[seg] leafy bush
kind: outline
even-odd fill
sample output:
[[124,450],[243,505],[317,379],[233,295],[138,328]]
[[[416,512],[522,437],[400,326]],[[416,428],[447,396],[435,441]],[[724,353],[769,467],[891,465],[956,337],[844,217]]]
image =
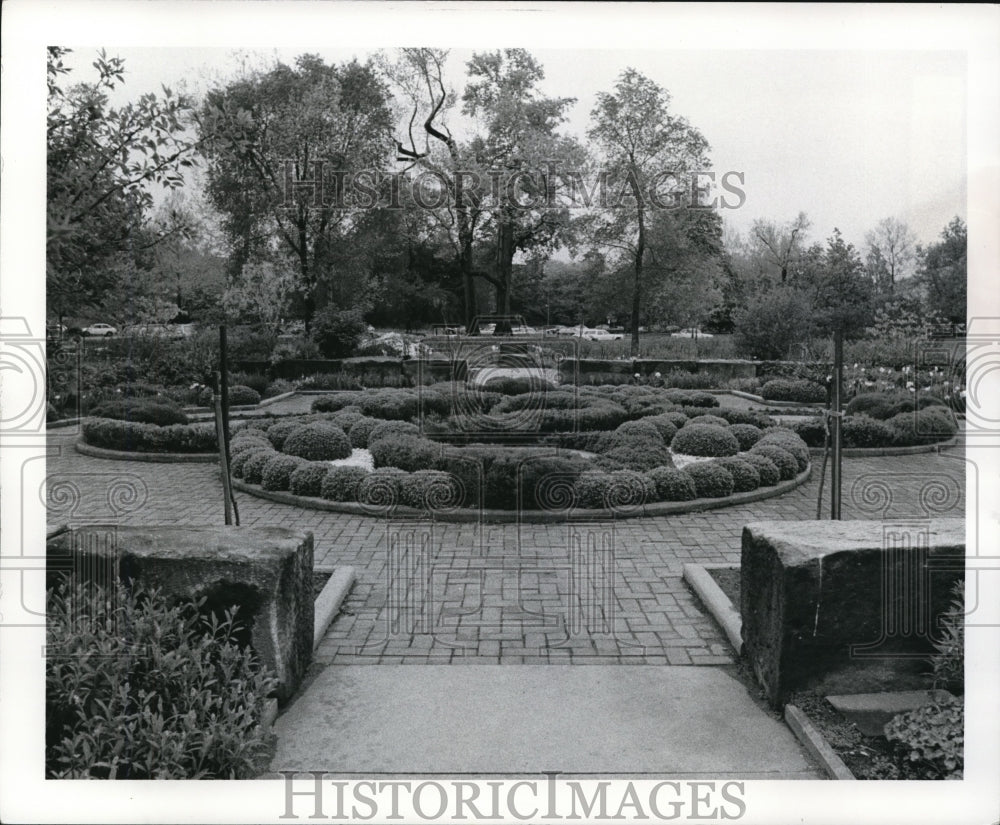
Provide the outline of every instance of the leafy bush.
[[297,467],[291,475],[289,483],[289,489],[294,495],[317,497],[321,495],[321,490],[324,479],[333,468],[327,462],[308,462]]
[[897,749],[901,756],[926,772],[925,778],[962,779],[964,769],[964,704],[962,700],[951,697],[896,716],[884,727],[885,736]]
[[391,508],[399,504],[401,493],[401,484],[408,474],[398,468],[386,467],[367,474],[361,479],[356,488],[357,501],[374,507]]
[[843,418],[841,426],[843,445],[847,447],[858,448],[869,448],[886,447],[892,444],[894,436],[892,429],[883,422],[863,415],[849,416]]
[[960,580],[953,585],[951,605],[939,618],[939,631],[933,641],[935,651],[930,658],[934,687],[947,689],[955,693],[964,693],[964,633],[965,615],[964,582]]
[[690,475],[671,467],[659,467],[648,472],[647,476],[653,484],[656,491],[655,500],[662,501],[687,501],[697,498],[697,493],[694,481]]
[[734,482],[733,492],[747,492],[755,490],[761,486],[760,474],[756,467],[737,456],[716,459],[713,463],[726,469],[732,477]]
[[359,501],[359,485],[371,475],[365,468],[341,466],[339,467],[330,467],[320,483],[319,493],[324,499],[340,502],[352,502]]
[[367,330],[362,311],[358,309],[341,310],[330,303],[316,314],[312,323],[311,336],[325,358],[341,358],[350,356]]
[[763,437],[763,431],[752,424],[731,424],[729,430],[737,440],[739,444],[740,451],[747,451]]
[[311,405],[311,411],[318,413],[322,413],[335,412],[351,405],[357,405],[362,395],[360,392],[342,392],[335,395],[320,396],[313,401]]
[[359,448],[367,448],[370,435],[375,428],[384,423],[376,418],[361,417],[350,426],[348,434],[352,447]]
[[[230,382],[230,393],[238,386],[244,386],[252,389],[258,393],[260,397],[269,397],[267,392],[270,382],[266,374],[260,373],[253,373],[242,371],[230,372],[229,378]],[[230,404],[235,403],[230,395]]]
[[679,405],[706,408],[719,407],[719,402],[716,397],[709,393],[685,390],[678,390],[668,389],[663,394],[666,400]]
[[778,444],[758,442],[748,453],[762,455],[770,459],[777,469],[781,480],[787,480],[794,479],[798,472],[798,463],[795,456]]
[[655,485],[651,480],[639,473],[630,471],[618,471],[612,472],[588,471],[580,474],[574,484],[575,497],[579,507],[586,509],[616,509],[632,507],[654,500],[657,493]]
[[214,424],[206,423],[179,424],[162,426],[110,419],[90,419],[83,422],[82,431],[85,442],[103,448],[128,451],[162,453],[213,453],[218,447]]
[[738,440],[729,430],[710,425],[693,424],[681,428],[674,437],[671,443],[672,452],[689,455],[718,457],[734,455],[741,449]]
[[767,400],[809,403],[817,403],[826,402],[827,392],[825,387],[814,382],[803,379],[772,379],[764,384],[761,389],[761,397]]
[[707,425],[728,428],[729,422],[724,418],[710,414],[700,414],[688,419],[686,426],[692,423],[703,425]]
[[693,481],[698,498],[720,498],[729,496],[734,492],[735,484],[732,474],[725,468],[714,462],[699,462],[688,466],[683,470]]
[[901,413],[885,421],[893,436],[893,445],[898,446],[913,446],[946,440],[954,436],[957,431],[957,426],[950,412],[944,407],[934,407],[916,412]]
[[148,398],[130,398],[126,397],[105,402],[94,407],[89,414],[94,417],[112,419],[163,426],[188,423],[188,417],[177,404],[165,398],[152,399]]
[[408,472],[431,468],[441,449],[435,442],[414,435],[390,435],[370,442],[369,448],[375,467],[395,467]]
[[796,422],[791,426],[794,432],[810,447],[823,447],[826,442],[827,435],[823,417],[814,417],[805,420]]
[[339,427],[347,433],[354,424],[363,419],[368,418],[360,410],[352,406],[340,410],[328,416],[327,420]]
[[417,425],[410,422],[394,421],[386,421],[379,423],[373,427],[368,436],[368,444],[370,448],[377,440],[392,436],[403,435],[420,436],[420,429]]
[[603,431],[585,431],[576,433],[560,433],[543,436],[540,443],[544,445],[551,445],[567,449],[578,450],[594,453],[602,453],[612,449],[614,440],[614,433]]
[[771,459],[764,455],[752,452],[741,452],[738,457],[743,461],[754,467],[757,471],[759,476],[760,482],[759,486],[763,487],[774,486],[781,480],[780,472],[775,464]]
[[401,479],[399,488],[401,504],[418,509],[429,510],[449,509],[461,505],[462,491],[458,482],[450,473],[437,470],[421,470],[411,473]]
[[813,322],[811,301],[800,291],[790,288],[776,288],[752,297],[733,313],[734,330],[733,343],[739,355],[755,359],[784,359],[792,346],[808,339]]
[[248,647],[240,648],[236,640],[239,629],[235,608],[222,617],[200,615],[204,601],[169,604],[161,594],[136,588],[129,592],[76,583],[50,591],[47,627],[46,686],[46,778],[191,779],[252,779],[266,769],[271,736],[261,724],[269,695],[277,685]]
[[284,443],[290,433],[307,423],[302,417],[294,417],[279,421],[269,426],[267,430],[267,437],[276,450],[283,450]]
[[749,424],[762,429],[776,425],[775,421],[770,415],[754,410],[746,410],[722,407],[712,413],[724,419],[730,424]]
[[[547,509],[561,500],[554,485],[568,487],[588,464],[584,460],[559,456],[534,456],[531,451],[498,450],[491,454],[485,451],[478,451],[478,456],[483,460],[484,486],[483,494],[485,506],[492,509]],[[518,501],[518,490],[521,496]]]
[[293,472],[307,463],[305,459],[278,454],[265,464],[263,472],[261,484],[264,490],[277,491],[287,491],[290,486],[290,479]]
[[489,378],[480,385],[483,390],[504,395],[534,394],[543,393],[550,386],[550,382],[545,381],[539,376],[509,377],[497,376]]
[[233,454],[230,463],[230,472],[236,478],[243,478],[246,464],[253,457],[259,454],[264,453],[270,454],[274,453],[273,449],[269,446],[257,445],[256,444],[249,448]]
[[810,462],[810,454],[808,448],[799,436],[789,429],[780,427],[767,430],[756,446],[773,444],[782,448],[792,455],[796,460],[798,471],[802,472],[807,468]]
[[300,426],[289,433],[283,444],[282,449],[287,454],[311,460],[334,460],[349,457],[352,451],[350,441],[342,429],[329,422],[316,422]]
[[601,464],[608,469],[625,469],[641,471],[651,470],[657,467],[673,467],[673,460],[670,452],[664,444],[657,445],[647,441],[633,439],[629,443],[625,443],[608,450],[602,457]]
[[244,481],[249,484],[261,484],[263,479],[263,473],[266,466],[273,457],[281,455],[275,451],[268,451],[262,450],[253,454],[242,464],[242,476]]
[[646,420],[626,421],[615,429],[613,443],[617,446],[633,446],[637,444],[650,444],[656,446],[662,446],[664,441],[659,428]]
[[669,444],[673,438],[677,431],[678,427],[670,413],[662,413],[657,415],[646,417],[640,420],[646,423],[653,425],[658,431],[665,444]]
[[260,403],[261,397],[260,392],[248,386],[242,385],[236,385],[229,388],[229,403],[230,407],[237,406],[254,406]]
[[902,413],[935,406],[944,407],[944,403],[939,399],[933,396],[925,395],[916,396],[908,393],[863,393],[856,396],[847,404],[845,411],[846,415],[857,415],[864,414],[877,419],[886,420]]
[[249,450],[262,449],[274,449],[271,441],[264,436],[248,435],[238,435],[233,437],[230,446],[230,454],[232,459],[238,455]]

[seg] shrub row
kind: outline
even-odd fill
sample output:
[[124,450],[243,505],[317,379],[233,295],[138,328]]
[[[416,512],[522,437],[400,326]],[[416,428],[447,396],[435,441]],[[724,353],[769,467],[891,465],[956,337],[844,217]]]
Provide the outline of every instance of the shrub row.
[[163,426],[177,424],[188,424],[188,418],[176,402],[164,397],[124,397],[101,403],[90,410],[90,415],[94,417],[129,421]]
[[103,418],[94,418],[84,421],[82,428],[83,439],[86,443],[102,448],[127,451],[158,453],[207,453],[217,450],[217,443],[214,423],[175,424],[166,426]]
[[777,378],[766,382],[762,387],[760,393],[761,397],[767,400],[807,403],[825,402],[827,397],[826,388],[820,384],[806,379],[793,379]]
[[[942,406],[932,406],[915,412],[902,412],[884,421],[864,415],[848,415],[843,418],[841,430],[843,446],[850,448],[881,448],[904,447],[936,443],[952,438],[957,433],[957,423],[948,409]],[[824,444],[825,431],[822,418],[813,418],[794,424],[794,430],[809,446],[821,448]]]

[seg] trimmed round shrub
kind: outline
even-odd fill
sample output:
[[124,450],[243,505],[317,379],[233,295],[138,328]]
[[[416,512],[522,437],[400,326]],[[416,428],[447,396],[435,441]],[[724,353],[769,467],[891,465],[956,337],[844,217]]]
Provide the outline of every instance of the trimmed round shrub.
[[277,491],[287,491],[290,486],[290,478],[293,472],[305,464],[307,460],[297,457],[278,454],[265,464],[262,475],[261,485],[264,490]]
[[313,412],[322,413],[334,412],[342,409],[347,406],[356,405],[362,394],[361,392],[355,391],[348,391],[344,392],[340,392],[334,395],[321,396],[312,401],[311,408]]
[[587,471],[578,476],[574,485],[574,492],[577,505],[584,509],[604,509],[610,482],[610,474],[602,471]]
[[348,434],[352,447],[357,448],[367,448],[371,432],[378,426],[385,423],[376,418],[362,417],[353,424],[350,428]]
[[280,454],[272,450],[270,451],[262,451],[254,453],[247,459],[242,468],[244,481],[249,484],[261,484],[264,470],[267,464],[271,459]]
[[578,506],[585,509],[617,509],[637,506],[654,499],[656,495],[655,484],[642,474],[637,472],[624,470],[611,472],[589,471],[583,473],[577,478],[574,489]]
[[687,473],[694,483],[698,498],[721,498],[729,496],[733,493],[735,485],[732,474],[724,467],[714,462],[700,462],[688,466],[682,472]]
[[244,469],[248,461],[253,457],[261,453],[274,453],[273,448],[266,446],[254,445],[249,449],[233,454],[230,463],[230,470],[233,476],[237,478],[243,478]]
[[957,426],[950,412],[945,407],[936,407],[915,412],[901,413],[885,421],[893,437],[893,446],[913,446],[946,440],[954,436],[957,431]]
[[327,500],[341,502],[351,502],[360,501],[359,488],[362,482],[372,474],[362,467],[333,466],[328,468],[328,472],[321,480],[319,493],[321,497]]
[[631,446],[644,443],[661,446],[665,443],[659,429],[655,425],[644,420],[622,422],[615,430],[614,445],[619,446]]
[[400,486],[408,474],[398,468],[386,467],[367,474],[358,482],[356,489],[357,501],[372,507],[391,509],[400,503]]
[[328,422],[316,422],[300,426],[289,433],[282,446],[282,452],[310,460],[334,460],[349,457],[352,451],[350,441],[342,429]]
[[758,442],[749,452],[753,454],[763,455],[772,461],[778,470],[781,480],[790,480],[795,478],[798,472],[798,463],[795,456],[782,447],[776,444]]
[[795,424],[791,425],[795,433],[810,447],[820,448],[824,446],[826,439],[826,430],[823,417],[814,417],[806,420],[796,422]]
[[669,401],[676,404],[684,406],[708,408],[720,406],[717,398],[709,393],[697,391],[674,389],[668,389],[663,392],[663,396]]
[[179,424],[187,424],[189,419],[176,403],[166,398],[126,398],[107,401],[94,407],[88,414],[94,417],[105,418],[164,426]]
[[894,443],[894,434],[892,428],[882,421],[864,415],[848,416],[842,419],[842,435],[844,447],[861,448],[882,448],[890,446]]
[[[357,402],[361,412],[367,416],[390,420],[408,420],[417,415],[422,402],[429,402],[432,396],[438,395],[429,391],[423,392],[420,397],[412,391],[400,389],[383,389],[372,392],[365,392]],[[447,412],[447,404],[443,409]]]
[[247,437],[251,436],[263,438],[267,438],[267,428],[264,424],[252,423],[240,426],[244,422],[235,422],[231,431],[234,439],[237,437]]
[[306,423],[303,419],[299,417],[281,420],[269,426],[266,431],[267,437],[276,450],[282,450],[285,440],[291,432]]
[[656,427],[662,438],[665,444],[669,444],[678,430],[678,426],[668,412],[656,415],[644,418],[640,420]]
[[[355,423],[367,418],[364,414],[357,410],[344,409],[330,415],[328,419],[329,422],[339,427],[347,433]],[[380,419],[371,419],[377,421]]]
[[420,436],[420,429],[417,425],[410,422],[396,421],[381,421],[373,427],[368,436],[368,446],[370,447],[375,442],[380,439],[391,436],[405,435]]
[[749,424],[757,427],[761,429],[775,425],[775,421],[770,415],[754,410],[747,410],[723,407],[712,413],[724,419],[731,424]]
[[114,450],[161,453],[204,453],[217,452],[218,446],[214,424],[208,423],[177,424],[165,426],[120,420],[91,418],[83,420],[82,429],[83,438],[89,444]]
[[302,496],[319,497],[321,493],[322,483],[326,476],[333,468],[327,462],[308,462],[296,468],[290,476],[289,489],[293,494]]
[[370,443],[369,450],[376,468],[393,467],[410,472],[432,468],[440,452],[440,447],[435,442],[412,435],[396,435],[382,438]]
[[449,473],[437,470],[420,470],[409,474],[402,478],[399,486],[401,503],[410,507],[427,510],[449,509],[460,505],[462,494],[460,486],[454,477]]
[[693,424],[714,426],[728,428],[729,422],[725,419],[715,415],[702,413],[688,419],[685,426]]
[[247,406],[260,404],[261,396],[258,391],[248,386],[242,385],[235,385],[229,388],[228,401],[230,407],[237,406]]
[[886,420],[905,412],[912,412],[918,408],[922,410],[936,406],[945,407],[943,400],[929,395],[916,395],[908,393],[863,393],[854,397],[846,406],[845,413],[849,416],[864,414],[880,420]]
[[729,426],[729,430],[736,438],[739,444],[740,451],[747,451],[763,437],[763,431],[752,424],[737,423]]
[[760,392],[761,397],[767,400],[796,402],[801,403],[813,403],[826,402],[827,392],[825,387],[815,382],[804,379],[779,379],[771,379],[763,385]]
[[642,471],[650,470],[661,466],[670,467],[674,466],[672,456],[668,448],[662,445],[653,445],[646,442],[638,442],[614,447],[602,455],[600,461],[605,468],[614,470],[623,469]]
[[799,436],[790,430],[782,428],[773,428],[765,433],[757,444],[774,444],[786,450],[795,457],[799,473],[804,471],[810,463],[810,456],[808,448]]
[[653,484],[656,491],[655,500],[668,502],[675,501],[687,501],[697,498],[697,493],[694,481],[691,476],[680,470],[669,467],[661,467],[649,471],[646,475]]
[[544,380],[539,376],[494,376],[479,385],[483,390],[504,395],[518,395],[532,393],[543,393],[548,387],[550,382]]
[[738,455],[739,459],[754,467],[757,471],[759,476],[759,486],[764,487],[775,486],[781,479],[780,473],[777,467],[771,459],[764,455],[752,452],[745,452]]
[[733,478],[734,484],[733,492],[749,492],[757,489],[761,484],[760,475],[757,469],[750,463],[743,460],[738,456],[716,459],[713,463],[725,468]]
[[697,456],[724,457],[737,454],[741,448],[737,439],[728,429],[711,425],[693,424],[681,428],[674,437],[671,443],[671,449],[676,453]]
[[249,435],[245,436],[242,435],[234,437],[230,445],[230,456],[232,458],[245,451],[259,448],[266,449],[274,449],[271,441],[264,436]]

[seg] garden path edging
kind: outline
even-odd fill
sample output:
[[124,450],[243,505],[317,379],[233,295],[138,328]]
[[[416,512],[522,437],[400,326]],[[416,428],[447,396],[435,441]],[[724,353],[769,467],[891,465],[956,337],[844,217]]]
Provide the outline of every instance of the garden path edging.
[[494,523],[561,523],[579,521],[605,521],[622,519],[676,515],[741,505],[779,496],[794,489],[809,480],[812,469],[812,463],[794,479],[787,480],[773,486],[744,493],[737,493],[725,498],[709,499],[705,498],[679,502],[659,502],[617,511],[605,509],[579,509],[570,514],[557,511],[531,510],[527,511],[466,508],[429,512],[401,505],[391,509],[352,502],[337,502],[311,497],[298,496],[285,491],[269,491],[234,478],[232,484],[234,490],[275,502],[317,510],[372,517],[385,517],[390,514],[398,516],[415,517],[423,516],[432,520],[457,523],[483,522]]
[[356,578],[354,568],[350,566],[336,567],[314,602],[314,628],[313,651],[317,649],[322,641],[330,625],[339,613],[341,605],[354,583]]
[[793,704],[786,704],[784,710],[784,718],[788,726],[810,754],[817,760],[831,779],[840,780],[856,780],[856,778],[844,762],[839,757],[820,732],[803,711]]
[[86,443],[81,436],[74,444],[76,451],[83,455],[99,459],[156,463],[216,463],[218,459],[217,453],[159,453],[132,451],[122,451],[99,447]]
[[683,566],[683,578],[692,588],[724,632],[738,656],[742,655],[743,644],[742,637],[742,621],[737,608],[708,572],[712,569],[740,569],[738,564],[708,564],[686,563]]
[[[900,447],[870,448],[842,448],[841,453],[843,457],[861,457],[900,456],[935,453],[958,445],[958,437],[956,436],[948,440],[929,444]],[[823,455],[824,447],[809,447],[810,455]]]

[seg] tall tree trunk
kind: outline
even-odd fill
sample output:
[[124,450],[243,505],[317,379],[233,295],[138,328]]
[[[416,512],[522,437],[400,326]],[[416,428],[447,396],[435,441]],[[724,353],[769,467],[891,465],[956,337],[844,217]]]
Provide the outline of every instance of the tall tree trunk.
[[459,232],[459,266],[463,292],[463,323],[467,334],[472,335],[478,334],[478,328],[474,329],[474,321],[477,314],[477,302],[474,275],[472,269],[472,247],[473,237],[472,232],[468,225],[467,219],[463,219],[460,211]]
[[638,234],[634,267],[634,283],[631,320],[632,327],[630,352],[633,359],[639,356],[639,332],[640,310],[642,299],[642,277],[645,242],[644,212],[637,184],[634,184],[636,199],[638,206]]
[[514,239],[514,226],[506,217],[502,217],[498,227],[497,260],[496,314],[508,316],[511,314],[511,290],[513,258],[515,252]]

